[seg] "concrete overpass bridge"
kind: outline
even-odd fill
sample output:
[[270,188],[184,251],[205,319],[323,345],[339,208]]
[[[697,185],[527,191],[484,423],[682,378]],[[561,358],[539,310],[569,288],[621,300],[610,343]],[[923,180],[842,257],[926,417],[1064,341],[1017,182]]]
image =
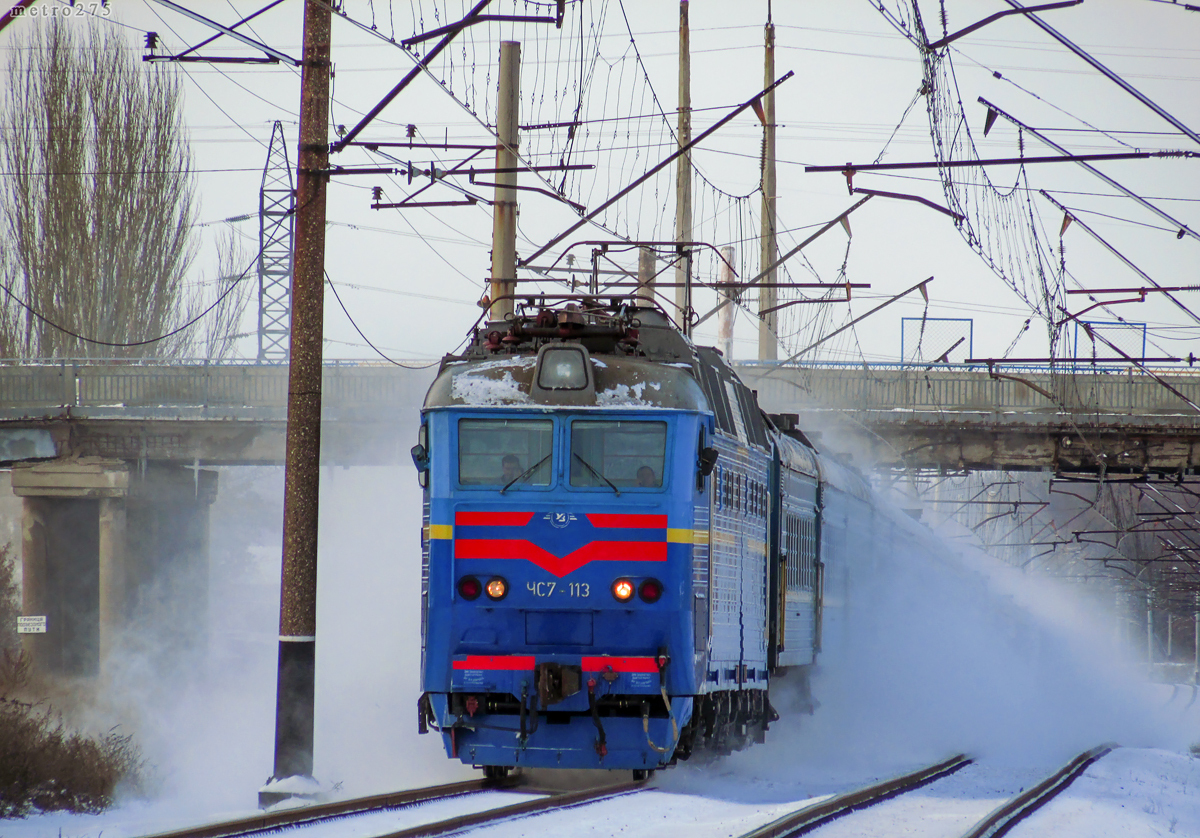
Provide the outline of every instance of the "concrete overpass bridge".
[[[75,674],[93,674],[144,598],[168,592],[181,636],[207,611],[208,509],[217,492],[217,465],[277,465],[283,463],[287,399],[287,366],[241,364],[57,361],[0,366],[0,465],[13,466],[11,488],[23,501],[22,551],[24,615],[46,617],[46,632],[23,636],[40,667]],[[819,430],[821,445],[846,454],[858,464],[895,468],[1110,472],[1194,475],[1200,467],[1200,410],[1200,375],[1169,375],[1169,388],[1150,375],[1126,370],[1055,372],[1024,369],[988,370],[979,368],[789,367],[744,364],[740,372],[770,412],[796,414],[801,428]],[[405,464],[413,440],[408,430],[434,372],[368,362],[338,362],[325,366],[322,462],[341,465]]]
[[1183,475],[1200,474],[1200,394],[1200,372],[1156,372],[1154,376],[1130,367],[1092,367],[1080,364],[1060,370],[1024,367],[985,368],[946,364],[930,369],[890,365],[798,368],[763,364],[741,364],[738,371],[769,412],[797,414],[800,427],[818,429],[827,445],[852,455],[859,465],[898,469],[988,470]]
[[[1200,372],[1147,374],[1131,368],[1085,367],[1061,370],[948,366],[926,369],[891,365],[794,367],[747,363],[737,369],[769,412],[797,414],[802,428],[817,428],[828,437],[855,436],[854,449],[863,463],[916,468],[1154,472],[1195,474],[1200,465],[1200,385]],[[287,367],[278,365],[63,361],[43,364],[0,365],[0,463],[87,457],[191,466],[282,463],[286,423]],[[339,465],[405,463],[411,441],[397,431],[397,418],[418,409],[434,372],[369,362],[328,363],[324,378],[323,461]]]

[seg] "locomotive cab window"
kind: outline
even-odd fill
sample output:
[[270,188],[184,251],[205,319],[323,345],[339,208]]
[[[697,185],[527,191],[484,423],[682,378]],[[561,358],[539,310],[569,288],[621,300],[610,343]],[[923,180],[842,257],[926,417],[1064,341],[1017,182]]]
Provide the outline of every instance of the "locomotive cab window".
[[529,486],[549,486],[552,470],[553,422],[549,420],[519,419],[461,419],[458,424],[459,483],[465,486],[495,486],[516,489]]
[[577,420],[571,426],[570,484],[575,487],[625,489],[658,489],[664,485],[664,473],[667,430],[666,423],[634,420],[606,421]]

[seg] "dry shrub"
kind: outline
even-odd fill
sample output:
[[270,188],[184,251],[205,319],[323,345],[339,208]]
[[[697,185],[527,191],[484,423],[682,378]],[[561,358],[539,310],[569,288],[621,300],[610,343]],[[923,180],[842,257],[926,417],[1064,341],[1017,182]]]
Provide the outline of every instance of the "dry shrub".
[[5,648],[0,653],[0,699],[18,693],[28,686],[30,680],[32,659],[22,648]]
[[0,619],[12,630],[0,632],[0,818],[21,817],[41,811],[63,810],[96,813],[112,805],[119,789],[136,794],[144,790],[145,764],[131,735],[122,735],[114,728],[105,734],[88,736],[69,728],[60,714],[39,702],[21,700],[20,695],[48,689],[47,685],[31,680],[31,658],[19,647],[15,630],[16,616],[20,613],[19,599],[13,579],[15,563],[9,546],[0,547]]
[[19,637],[16,630],[16,619],[20,614],[20,593],[16,580],[16,558],[11,544],[4,544],[0,549],[0,650],[19,649]]
[[102,736],[88,737],[65,727],[63,721],[48,708],[9,698],[0,698],[0,818],[20,817],[40,811],[64,810],[93,813],[99,812],[112,805],[119,787],[126,783],[136,785],[142,772],[142,760],[129,735],[121,735],[114,730]]

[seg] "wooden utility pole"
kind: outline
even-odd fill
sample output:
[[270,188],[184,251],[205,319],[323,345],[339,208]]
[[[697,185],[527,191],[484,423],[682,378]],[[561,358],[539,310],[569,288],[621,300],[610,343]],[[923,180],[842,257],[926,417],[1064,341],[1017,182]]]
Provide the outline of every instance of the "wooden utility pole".
[[500,170],[496,177],[494,199],[492,257],[490,295],[493,302],[489,314],[490,320],[503,320],[514,312],[512,296],[515,292],[516,266],[516,218],[518,209],[516,195],[519,137],[518,129],[520,90],[520,42],[506,41],[501,43],[498,87],[497,136],[496,168]]
[[[761,236],[761,252],[760,271],[774,264],[777,258],[775,127],[775,92],[771,89],[763,98],[764,135],[763,139]],[[777,270],[772,268],[763,278],[759,291],[759,311],[758,360],[778,360],[777,326],[778,316],[774,308],[778,302]],[[765,87],[769,87],[775,79],[774,43],[775,39],[774,27],[769,15],[765,30]]]
[[[691,143],[690,42],[688,0],[680,0],[679,46],[678,109],[677,139],[680,149]],[[691,154],[689,150],[677,159],[676,206],[676,242],[692,241],[692,173]],[[679,312],[679,323],[685,334],[690,334],[690,258],[679,253],[675,270],[676,284],[676,306]]]
[[[313,765],[319,470],[322,388],[323,308],[330,77],[331,13],[328,5],[310,0],[305,4],[292,290],[292,320],[285,464],[284,520],[275,743],[273,781],[295,776],[311,778]],[[273,791],[270,784],[259,792],[259,805],[269,805],[296,793]]]

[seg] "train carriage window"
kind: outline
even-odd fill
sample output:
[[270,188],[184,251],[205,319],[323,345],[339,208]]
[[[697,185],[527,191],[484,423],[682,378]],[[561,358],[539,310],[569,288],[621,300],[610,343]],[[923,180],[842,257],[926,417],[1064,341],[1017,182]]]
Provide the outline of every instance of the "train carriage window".
[[553,472],[551,456],[553,441],[553,422],[549,420],[517,419],[461,419],[458,426],[459,483],[470,486],[505,486],[514,481],[511,490],[529,486],[548,486]]
[[635,420],[602,421],[578,420],[571,424],[571,444],[570,485],[577,487],[613,487],[621,489],[656,489],[664,486],[664,474],[667,428],[666,423]]

